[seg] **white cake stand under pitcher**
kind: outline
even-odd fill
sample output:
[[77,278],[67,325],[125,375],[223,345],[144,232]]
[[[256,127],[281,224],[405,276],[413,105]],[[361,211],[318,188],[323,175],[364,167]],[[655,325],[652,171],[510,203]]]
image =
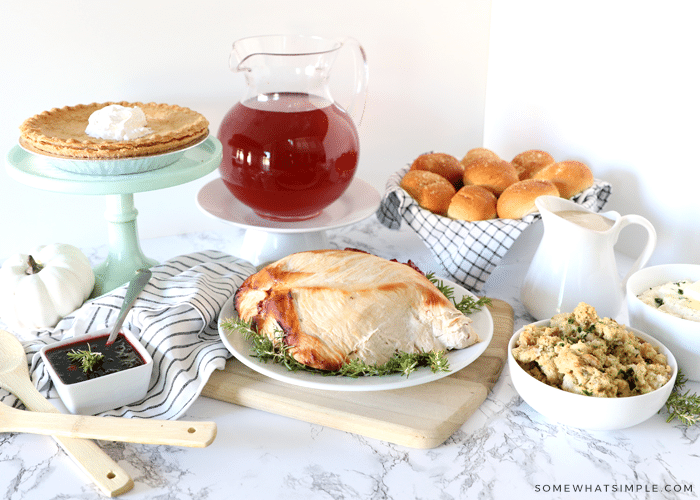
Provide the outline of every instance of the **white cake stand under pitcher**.
[[374,214],[379,207],[381,199],[378,191],[365,181],[355,178],[343,195],[314,218],[295,222],[281,222],[264,219],[234,197],[220,178],[208,183],[199,190],[196,203],[205,214],[237,227],[243,230],[243,236],[231,250],[233,254],[258,266],[269,263],[296,252],[328,248],[327,231],[349,225],[365,219]]

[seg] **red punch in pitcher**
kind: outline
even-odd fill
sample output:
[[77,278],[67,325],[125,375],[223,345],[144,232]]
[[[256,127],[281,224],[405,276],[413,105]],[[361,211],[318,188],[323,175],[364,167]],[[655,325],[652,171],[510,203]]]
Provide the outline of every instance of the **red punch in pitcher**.
[[[363,48],[353,39],[341,41],[305,36],[274,36],[249,37],[234,43],[231,62],[232,70],[245,73],[247,88],[246,95],[225,115],[217,135],[223,146],[223,159],[219,169],[222,180],[232,194],[262,218],[279,221],[298,221],[313,218],[342,195],[353,179],[359,158],[359,138],[352,116],[355,102],[364,96],[367,78],[367,64]],[[354,99],[346,111],[333,100],[328,84],[330,70],[338,52],[344,45],[352,50],[355,70]]]

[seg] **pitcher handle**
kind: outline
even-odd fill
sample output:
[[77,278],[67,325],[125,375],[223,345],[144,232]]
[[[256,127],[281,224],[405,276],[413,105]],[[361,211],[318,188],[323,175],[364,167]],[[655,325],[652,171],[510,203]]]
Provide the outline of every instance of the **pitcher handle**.
[[647,263],[656,247],[657,239],[657,235],[654,227],[648,220],[641,216],[637,215],[628,215],[621,218],[619,229],[631,224],[636,224],[640,225],[646,229],[648,234],[647,242],[644,248],[622,281],[622,285],[623,291],[626,287],[626,283],[630,276],[640,269]]
[[[368,80],[368,67],[366,53],[359,41],[351,37],[347,37],[343,40],[342,45],[349,44],[353,54],[354,66],[355,71],[354,92],[353,97],[349,105],[345,108],[347,112],[359,127],[364,115],[366,99],[366,91]],[[361,108],[358,121],[357,117],[356,104],[361,100]]]

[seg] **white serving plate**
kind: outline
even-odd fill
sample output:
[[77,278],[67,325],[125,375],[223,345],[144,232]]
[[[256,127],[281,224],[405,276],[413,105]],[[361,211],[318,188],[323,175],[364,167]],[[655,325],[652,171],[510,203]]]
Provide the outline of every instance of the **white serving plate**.
[[[493,318],[486,307],[470,315],[473,321],[473,327],[481,339],[479,343],[464,349],[448,351],[447,355],[450,371],[433,373],[428,367],[419,369],[407,376],[399,374],[380,376],[355,378],[340,376],[330,376],[302,371],[292,372],[280,364],[261,361],[251,355],[251,343],[235,332],[229,333],[221,327],[223,320],[237,317],[232,296],[224,305],[219,316],[219,334],[224,344],[236,359],[252,369],[273,379],[294,385],[308,388],[338,391],[378,391],[405,388],[428,383],[450,375],[471,364],[485,351],[492,339],[494,330]],[[447,279],[440,278],[444,285],[452,287],[457,301],[466,295],[475,296],[459,285]]]

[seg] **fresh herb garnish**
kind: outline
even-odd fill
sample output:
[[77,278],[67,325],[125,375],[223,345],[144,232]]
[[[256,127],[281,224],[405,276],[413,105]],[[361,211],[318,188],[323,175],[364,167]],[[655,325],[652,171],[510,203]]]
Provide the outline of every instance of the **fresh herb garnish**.
[[700,396],[696,393],[690,394],[689,390],[684,393],[680,393],[688,380],[679,369],[675,384],[671,394],[665,404],[665,407],[669,415],[666,421],[671,423],[675,418],[679,420],[687,426],[692,426],[700,422]]
[[[355,378],[362,376],[380,376],[399,373],[406,376],[423,366],[431,369],[433,373],[450,371],[449,364],[445,351],[434,351],[415,353],[397,352],[385,363],[381,365],[370,365],[361,360],[354,359],[343,365],[339,370],[333,371],[316,369],[303,364],[294,359],[290,352],[290,347],[283,342],[283,331],[276,332],[277,342],[257,333],[250,322],[246,322],[238,318],[230,318],[222,321],[222,326],[225,330],[243,335],[245,339],[251,343],[252,356],[263,362],[272,362],[282,364],[290,371],[302,370],[327,376],[343,376]],[[476,299],[470,295],[466,295],[457,303],[453,288],[446,286],[442,281],[435,278],[432,272],[425,276],[450,300],[459,311],[466,315],[479,311],[482,307],[491,303],[491,299],[484,297]]]
[[452,301],[456,308],[465,315],[468,315],[476,311],[480,311],[483,306],[491,304],[491,298],[483,297],[476,299],[470,295],[466,295],[461,298],[460,302],[457,302],[454,295],[454,289],[445,285],[443,281],[436,278],[435,277],[433,272],[426,274],[426,278],[434,284],[446,298]]
[[67,353],[68,358],[75,364],[80,365],[84,373],[92,372],[98,364],[105,356],[100,352],[92,352],[89,342],[88,345],[88,350],[76,350],[74,349]]
[[237,318],[231,318],[221,322],[225,330],[235,332],[244,336],[247,341],[251,342],[252,356],[263,362],[271,362],[281,364],[292,372],[302,370],[326,376],[344,376],[354,378],[362,376],[380,376],[399,373],[407,376],[422,367],[428,367],[435,373],[441,371],[449,371],[449,364],[444,351],[435,352],[435,351],[415,353],[396,352],[386,363],[379,365],[370,365],[361,360],[355,359],[350,361],[337,370],[321,370],[310,367],[295,360],[290,352],[290,347],[284,343],[282,330],[277,332],[277,342],[257,333],[250,323]]

